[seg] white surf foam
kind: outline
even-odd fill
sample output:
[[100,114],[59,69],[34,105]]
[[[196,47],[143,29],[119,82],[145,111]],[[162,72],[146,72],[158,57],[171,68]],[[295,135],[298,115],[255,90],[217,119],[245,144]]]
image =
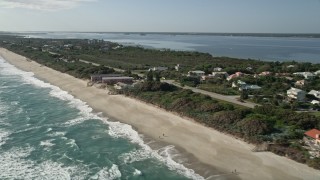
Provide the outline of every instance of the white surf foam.
[[3,102],[0,100],[0,115],[5,115],[9,110],[10,109],[8,105],[7,105]]
[[142,172],[140,170],[136,169],[135,170],[133,173],[134,176],[138,176],[142,175]]
[[53,139],[48,139],[50,140],[45,140],[40,142],[40,146],[51,147],[55,145],[55,144],[51,142],[55,140]]
[[46,136],[52,137],[61,136],[65,136],[66,132],[53,132],[49,134]]
[[170,170],[178,172],[180,174],[192,179],[204,179],[203,177],[198,174],[194,172],[194,170],[187,168],[182,164],[180,164],[173,160],[171,155],[170,152],[174,147],[175,146],[168,146],[159,150],[152,150],[151,147],[144,143],[143,139],[139,136],[138,132],[133,130],[132,126],[118,122],[115,122],[103,121],[109,125],[109,134],[114,137],[120,137],[128,139],[133,143],[139,144],[142,149],[140,150],[135,150],[128,153],[125,153],[119,157],[126,163],[131,163],[137,161],[141,161],[150,158],[154,158],[165,164]]
[[[112,136],[117,138],[118,137],[126,138],[131,142],[140,145],[143,150],[138,152],[141,154],[145,154],[149,157],[155,158],[164,163],[171,170],[176,171],[180,174],[193,179],[205,179],[194,172],[194,170],[186,168],[185,166],[174,161],[169,155],[166,157],[162,156],[156,151],[151,149],[143,140],[135,130],[133,130],[132,126],[118,122],[111,122],[106,118],[102,118],[96,113],[92,113],[93,109],[84,102],[80,100],[75,98],[67,92],[62,90],[58,87],[52,85],[35,78],[33,73],[20,70],[5,61],[0,59],[0,67],[4,67],[1,69],[1,73],[5,75],[17,75],[21,77],[27,83],[32,84],[38,87],[51,89],[50,94],[52,96],[68,102],[71,107],[77,108],[80,112],[80,117],[67,122],[66,125],[72,125],[80,123],[86,120],[93,119],[99,119],[109,125],[109,129],[108,133]],[[140,155],[141,157],[144,155]]]
[[90,178],[91,179],[97,179],[101,180],[99,179],[108,180],[112,180],[121,178],[121,172],[119,170],[117,165],[113,164],[111,168],[108,168],[106,167],[100,170],[100,171]]
[[8,138],[11,134],[11,132],[1,129],[0,130],[0,149],[1,147],[1,146],[5,144],[8,139]]
[[27,159],[27,158],[35,148],[29,147],[27,148],[14,148],[9,151],[0,154],[0,160],[1,164],[0,169],[0,179],[34,179],[39,180],[44,179],[61,180],[80,179],[84,179],[89,174],[89,170],[84,166],[62,166],[64,165],[56,162],[47,161],[40,163],[35,162]]

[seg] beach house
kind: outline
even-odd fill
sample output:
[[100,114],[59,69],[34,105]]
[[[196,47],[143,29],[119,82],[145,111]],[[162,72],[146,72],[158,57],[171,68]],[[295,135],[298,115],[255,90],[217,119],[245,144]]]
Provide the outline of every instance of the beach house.
[[100,82],[101,83],[102,82],[102,78],[105,77],[119,77],[123,75],[119,74],[94,74],[92,75],[91,76],[91,82]]
[[307,94],[310,95],[311,95],[318,99],[320,99],[320,91],[312,90]]
[[293,75],[302,76],[306,79],[312,79],[316,76],[312,73],[310,72],[295,72],[297,73],[293,73]]
[[115,84],[119,82],[129,84],[133,83],[133,79],[134,78],[125,76],[122,76],[118,77],[102,77],[102,83],[105,83],[111,85]]
[[231,75],[227,77],[227,81],[229,81],[235,78],[244,76],[245,75],[241,72],[237,72],[233,74],[231,74]]
[[300,89],[294,88],[292,87],[291,89],[287,90],[287,97],[292,100],[294,100],[292,99],[299,101],[297,102],[302,102],[304,101],[306,96],[306,92]]
[[205,75],[205,72],[203,71],[198,70],[194,71],[189,71],[187,76],[192,77],[201,77]]
[[312,129],[304,133],[305,137],[306,138],[312,142],[313,140],[313,144],[318,145],[320,145],[320,131],[317,129]]
[[212,71],[212,76],[219,78],[226,78],[230,75],[226,72],[218,71],[214,71],[213,73]]
[[164,71],[168,70],[168,67],[164,67],[158,66],[160,67],[154,67],[149,69],[149,71]]

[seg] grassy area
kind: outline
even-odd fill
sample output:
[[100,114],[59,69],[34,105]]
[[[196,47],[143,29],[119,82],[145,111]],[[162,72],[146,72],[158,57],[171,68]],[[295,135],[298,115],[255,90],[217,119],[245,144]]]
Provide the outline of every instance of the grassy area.
[[320,111],[311,113],[313,115],[317,117],[320,117]]

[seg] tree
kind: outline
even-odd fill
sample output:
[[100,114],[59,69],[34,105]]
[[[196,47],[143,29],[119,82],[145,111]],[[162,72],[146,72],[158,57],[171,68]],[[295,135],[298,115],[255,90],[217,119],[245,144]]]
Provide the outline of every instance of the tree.
[[248,91],[243,89],[241,93],[240,98],[242,100],[248,99],[249,98]]
[[151,71],[150,70],[147,74],[147,81],[153,81],[153,72]]
[[154,72],[155,81],[160,82],[160,76],[159,72]]

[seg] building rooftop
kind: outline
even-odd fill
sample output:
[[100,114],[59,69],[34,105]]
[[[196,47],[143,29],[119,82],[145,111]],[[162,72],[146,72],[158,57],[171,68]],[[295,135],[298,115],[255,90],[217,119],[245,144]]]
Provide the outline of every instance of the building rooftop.
[[303,90],[295,88],[292,87],[292,88],[287,91],[298,93],[298,92],[302,92]]
[[197,70],[193,71],[189,71],[192,73],[202,74],[206,72],[198,70]]
[[307,94],[315,96],[316,98],[320,98],[320,91],[312,90]]
[[317,129],[313,129],[311,130],[310,130],[304,133],[305,135],[310,137],[314,139],[320,139],[320,138],[317,138],[317,135],[320,135],[320,131]]
[[120,74],[92,74],[91,77],[119,77],[123,75]]
[[132,79],[134,79],[132,77],[120,76],[118,77],[103,77],[102,80],[110,80],[123,79],[129,79],[127,80]]

